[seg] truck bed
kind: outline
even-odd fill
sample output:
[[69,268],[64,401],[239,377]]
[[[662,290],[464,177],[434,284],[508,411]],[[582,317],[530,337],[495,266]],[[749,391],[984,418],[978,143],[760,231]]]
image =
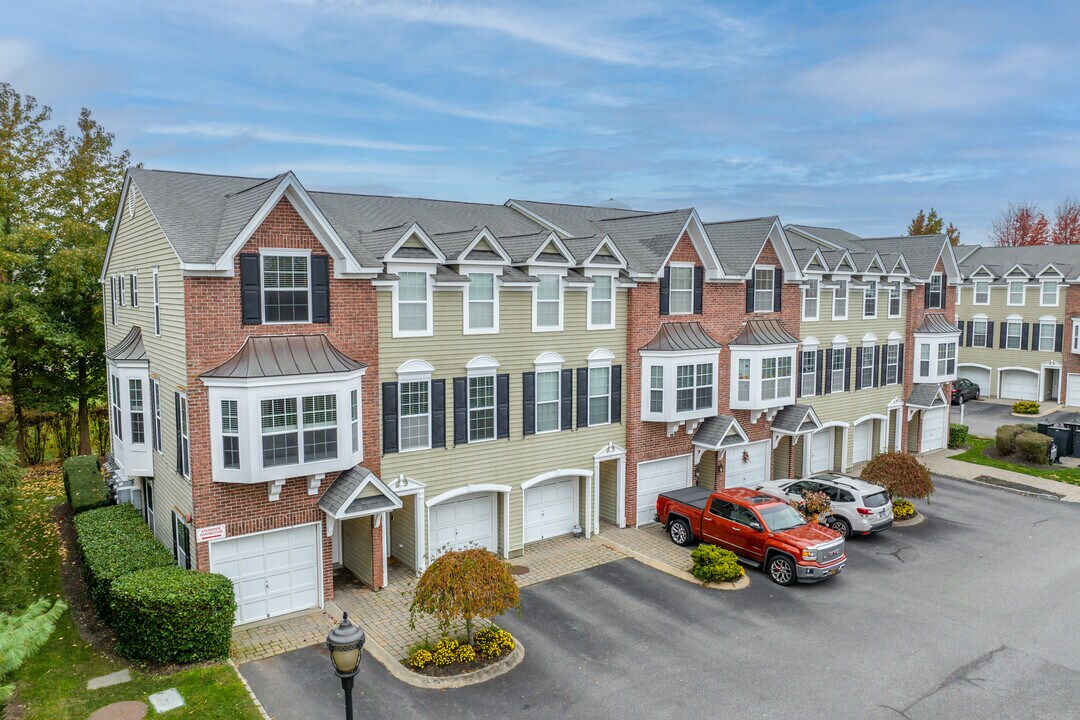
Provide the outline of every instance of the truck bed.
[[712,494],[712,491],[706,488],[698,486],[692,486],[671,491],[660,493],[659,497],[661,497],[690,506],[703,511],[709,498]]

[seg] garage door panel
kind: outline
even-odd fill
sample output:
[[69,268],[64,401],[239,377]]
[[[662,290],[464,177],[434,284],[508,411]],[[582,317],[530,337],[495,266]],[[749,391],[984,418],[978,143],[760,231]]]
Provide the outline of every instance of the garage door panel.
[[692,475],[690,471],[690,455],[686,455],[661,460],[639,463],[637,473],[638,489],[637,524],[642,525],[653,521],[657,497],[660,493],[690,486],[692,482]]
[[944,431],[945,407],[929,410],[924,410],[922,414],[922,434],[921,453],[944,448]]
[[824,472],[832,469],[834,452],[833,447],[835,433],[832,427],[819,431],[811,436],[811,458],[810,473]]
[[1067,376],[1066,397],[1066,405],[1070,407],[1080,407],[1080,374],[1070,374]]
[[492,494],[486,493],[447,501],[431,507],[429,522],[430,553],[433,560],[447,550],[459,549],[474,544],[495,551],[492,508],[493,507]]
[[575,510],[578,484],[578,477],[564,477],[546,481],[524,491],[525,521],[524,536],[527,543],[571,533],[576,523],[576,514]]
[[1000,397],[1007,399],[1038,400],[1038,374],[1015,370],[1003,370],[1001,374],[1001,382]]
[[866,422],[854,427],[853,450],[853,463],[868,461],[870,458],[871,432],[872,422]]
[[[767,480],[768,456],[771,444],[770,440],[731,447],[726,452],[727,456],[725,482],[726,487],[744,487],[756,484]],[[747,461],[743,463],[743,452],[747,453]]]

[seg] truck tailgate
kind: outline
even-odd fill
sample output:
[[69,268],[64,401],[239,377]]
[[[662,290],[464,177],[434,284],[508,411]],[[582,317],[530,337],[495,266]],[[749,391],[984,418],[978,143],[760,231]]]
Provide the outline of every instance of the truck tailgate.
[[662,493],[658,497],[664,498],[702,510],[704,509],[709,498],[712,494],[712,491],[700,486],[693,486]]

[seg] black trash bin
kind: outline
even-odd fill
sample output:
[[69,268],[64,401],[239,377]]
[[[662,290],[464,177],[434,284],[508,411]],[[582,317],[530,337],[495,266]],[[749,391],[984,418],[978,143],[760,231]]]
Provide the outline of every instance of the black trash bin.
[[1050,428],[1050,424],[1046,422],[1040,422],[1036,424],[1037,432],[1040,434],[1048,435],[1048,429]]
[[1072,440],[1071,453],[1068,453],[1073,457],[1080,457],[1080,429],[1074,429],[1072,432]]
[[1048,427],[1046,434],[1056,443],[1058,450],[1058,456],[1071,456],[1074,449],[1074,436],[1078,434],[1075,430],[1062,426],[1055,425]]

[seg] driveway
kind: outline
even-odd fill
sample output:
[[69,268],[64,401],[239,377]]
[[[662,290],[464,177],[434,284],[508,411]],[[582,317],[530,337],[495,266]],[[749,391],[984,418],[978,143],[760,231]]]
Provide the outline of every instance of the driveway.
[[[985,437],[994,437],[998,426],[1004,424],[1045,422],[1054,423],[1060,420],[1078,417],[1080,413],[1076,410],[1060,410],[1043,417],[1035,418],[1021,418],[1013,416],[1011,412],[1011,404],[998,403],[980,400],[964,403],[964,418],[963,423],[969,426],[970,432],[975,435]],[[960,423],[960,406],[954,405],[951,412],[950,419],[952,423]]]
[[[738,592],[708,591],[629,560],[616,561],[524,589],[524,611],[501,622],[526,644],[525,661],[510,674],[478,686],[449,691],[422,691],[395,681],[379,664],[366,659],[357,682],[357,717],[400,718],[432,717],[621,718],[693,717],[744,718],[836,717],[934,719],[994,717],[1054,719],[1074,717],[1080,698],[1080,654],[1074,598],[1080,596],[1080,555],[1046,549],[1075,534],[1080,507],[941,479],[924,523],[849,542],[849,568],[837,578],[816,586],[778,587],[751,569],[752,587]],[[309,648],[240,667],[269,714],[281,719],[328,720],[342,717],[340,688],[322,648]]]

